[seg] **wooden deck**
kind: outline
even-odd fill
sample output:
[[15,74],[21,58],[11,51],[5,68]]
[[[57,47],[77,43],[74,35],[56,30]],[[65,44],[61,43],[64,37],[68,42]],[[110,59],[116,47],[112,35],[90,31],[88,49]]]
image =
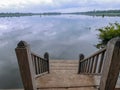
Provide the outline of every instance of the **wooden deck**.
[[92,75],[83,75],[77,74],[78,70],[78,60],[50,60],[50,74],[46,74],[40,77],[36,78],[36,81],[38,90],[40,89],[41,90],[97,90],[96,84],[97,85],[98,85],[95,80],[94,76]]
[[[85,59],[83,54],[80,54],[79,59],[79,61],[75,60],[49,60],[49,53],[46,52],[43,57],[42,59],[41,56],[31,52],[29,45],[24,41],[20,41],[15,49],[17,57],[21,75],[24,88],[26,89],[24,90],[98,90],[99,87],[99,90],[117,90],[115,89],[115,85],[118,88],[119,88],[120,84],[119,76],[120,62],[120,38],[118,37],[109,41],[106,48],[100,50],[89,57],[86,58]],[[117,80],[119,82],[116,84]],[[35,76],[36,74],[37,76],[37,77]],[[118,90],[120,90],[120,89],[117,89]]]
[[[98,90],[99,80],[100,82],[100,76],[96,75],[83,75],[77,74],[78,70],[78,60],[50,60],[50,73],[48,74],[44,74],[39,77],[36,78],[36,80],[37,90]],[[25,90],[23,89],[0,89],[1,90]],[[119,87],[120,83],[118,83],[117,87]],[[120,90],[120,89],[114,89],[116,90]]]

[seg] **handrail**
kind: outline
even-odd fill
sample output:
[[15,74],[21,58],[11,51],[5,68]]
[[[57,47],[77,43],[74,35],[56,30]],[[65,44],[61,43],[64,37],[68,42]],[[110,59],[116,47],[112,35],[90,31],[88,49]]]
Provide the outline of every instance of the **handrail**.
[[41,74],[45,72],[49,72],[49,68],[48,65],[49,67],[48,63],[49,64],[48,60],[50,59],[46,58],[42,58],[38,55],[34,53],[31,53],[33,64],[35,71],[36,75]]
[[24,88],[24,90],[37,90],[35,83],[35,77],[39,75],[39,76],[44,73],[48,72],[49,74],[49,54],[47,53],[44,54],[44,58],[42,58],[38,55],[34,53],[31,53],[30,46],[24,41],[20,41],[17,46],[16,49],[15,49],[18,62],[20,70],[21,75]]
[[84,55],[82,54],[80,54],[79,63],[78,75],[79,74],[88,74],[93,75],[93,74],[97,75],[95,74],[101,75],[100,83],[99,88],[99,90],[115,90],[115,87],[119,76],[120,66],[120,37],[116,37],[116,38],[111,39],[108,43],[106,47],[106,48],[100,50],[87,58],[84,59]]
[[83,62],[83,61],[95,56],[107,50],[105,49],[107,48],[105,48],[98,50],[98,51],[84,59],[79,62]]
[[79,63],[78,74],[82,73],[85,74],[101,74],[102,69],[103,65],[103,60],[105,55],[106,49],[107,48],[104,48],[96,52],[90,56],[86,58],[85,59],[83,54],[80,54]]
[[115,90],[115,88],[118,78],[119,80],[120,65],[120,37],[117,37],[112,39],[108,42],[107,47],[106,54],[104,60],[105,61],[103,67],[101,78],[100,82],[100,86],[99,90]]

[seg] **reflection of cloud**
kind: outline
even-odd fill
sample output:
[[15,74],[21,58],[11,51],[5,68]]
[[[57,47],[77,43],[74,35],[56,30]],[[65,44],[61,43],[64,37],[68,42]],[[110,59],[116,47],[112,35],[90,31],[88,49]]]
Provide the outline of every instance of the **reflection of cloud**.
[[1,24],[0,25],[0,30],[5,29],[7,29],[7,25]]
[[92,39],[95,39],[96,37],[96,31],[92,31],[90,32],[80,36],[79,38],[78,36],[78,40],[85,41],[87,41],[88,39],[88,41]]
[[0,41],[0,48],[3,47],[9,43],[6,41],[2,42],[4,41]]
[[44,32],[45,36],[50,36],[48,37],[56,35],[56,32],[45,32],[45,34]]

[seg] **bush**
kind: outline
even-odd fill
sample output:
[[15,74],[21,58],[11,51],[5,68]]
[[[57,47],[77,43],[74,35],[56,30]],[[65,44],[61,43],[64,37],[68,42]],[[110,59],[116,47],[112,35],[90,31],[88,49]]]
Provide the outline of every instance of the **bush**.
[[101,48],[103,48],[107,45],[108,41],[115,37],[120,37],[120,24],[116,22],[117,23],[112,23],[114,24],[110,23],[109,26],[104,27],[100,29],[98,29],[100,33],[99,33],[98,37],[100,40],[100,42],[95,46],[100,49]]

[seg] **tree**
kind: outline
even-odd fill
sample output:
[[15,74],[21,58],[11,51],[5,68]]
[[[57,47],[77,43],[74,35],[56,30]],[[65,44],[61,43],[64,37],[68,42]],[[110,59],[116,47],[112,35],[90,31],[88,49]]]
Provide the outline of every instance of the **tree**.
[[98,35],[99,40],[100,39],[99,43],[95,46],[100,49],[101,48],[103,48],[107,45],[108,41],[115,37],[120,37],[120,24],[116,22],[117,23],[110,23],[109,25],[104,27],[100,29],[98,29],[100,33]]

